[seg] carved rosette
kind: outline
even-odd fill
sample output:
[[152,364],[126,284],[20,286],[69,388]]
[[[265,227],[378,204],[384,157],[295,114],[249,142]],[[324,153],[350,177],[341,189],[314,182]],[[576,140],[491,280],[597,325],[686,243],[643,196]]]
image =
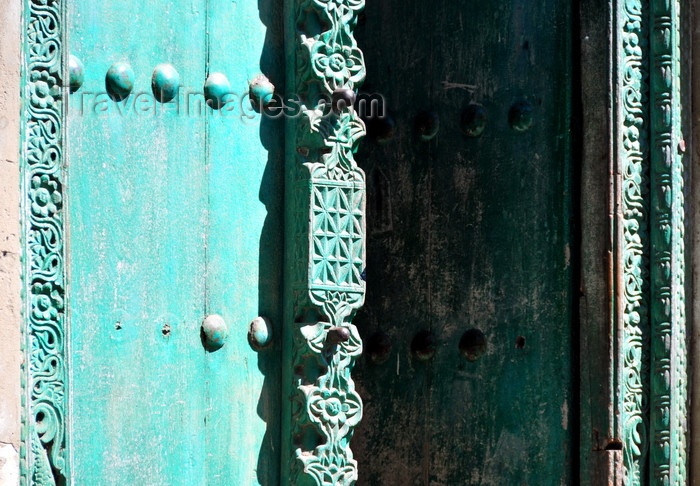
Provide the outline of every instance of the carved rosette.
[[295,485],[333,486],[352,485],[357,479],[357,465],[349,446],[354,428],[362,418],[362,403],[350,375],[355,361],[363,349],[360,337],[351,320],[364,300],[365,284],[362,275],[365,263],[365,177],[353,158],[357,143],[365,133],[365,125],[350,105],[334,112],[331,108],[332,95],[339,90],[355,90],[365,77],[364,60],[352,33],[358,13],[365,5],[361,0],[288,0],[294,35],[288,41],[292,43],[293,71],[288,78],[301,102],[302,117],[290,121],[288,136],[288,215],[293,230],[288,225],[287,276],[288,357],[285,361],[292,373],[287,384],[291,402],[287,427],[283,431],[290,472],[283,482]]
[[62,169],[63,73],[62,3],[58,0],[26,0],[24,11],[24,53],[22,95],[23,132],[21,162],[23,194],[22,200],[24,304],[23,346],[25,354],[23,376],[24,393],[21,462],[21,484],[50,485],[61,483],[67,477],[66,396],[64,233]]

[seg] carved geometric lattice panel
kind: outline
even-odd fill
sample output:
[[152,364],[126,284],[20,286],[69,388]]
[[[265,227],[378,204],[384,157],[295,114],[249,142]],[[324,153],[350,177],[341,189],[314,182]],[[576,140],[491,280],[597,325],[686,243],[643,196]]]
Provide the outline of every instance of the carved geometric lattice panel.
[[326,183],[313,185],[312,202],[312,225],[311,252],[312,266],[310,278],[313,289],[341,290],[357,289],[362,287],[361,275],[364,263],[363,246],[364,231],[363,224],[363,209],[364,189],[356,184]]

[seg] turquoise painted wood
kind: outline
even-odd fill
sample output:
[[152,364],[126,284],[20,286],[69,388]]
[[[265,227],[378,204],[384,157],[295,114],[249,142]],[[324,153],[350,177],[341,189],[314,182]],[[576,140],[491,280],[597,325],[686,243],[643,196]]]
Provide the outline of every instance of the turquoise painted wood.
[[[249,97],[243,96],[249,89],[249,83],[263,72],[279,86],[284,77],[280,18],[274,14],[280,2],[269,0],[254,2],[235,2],[220,0],[207,2],[207,74],[221,72],[228,76],[234,96],[230,112],[223,111],[206,119],[208,200],[209,221],[207,249],[207,313],[220,313],[227,321],[238,324],[238,329],[231,334],[231,342],[221,349],[226,353],[223,360],[214,353],[207,356],[210,373],[207,396],[211,433],[207,432],[207,449],[213,453],[207,460],[207,475],[211,484],[259,484],[273,486],[279,483],[280,398],[281,346],[280,336],[282,275],[283,153],[282,121],[263,118],[251,108]],[[253,351],[247,339],[248,325],[257,315],[267,316],[276,328],[270,346],[261,352]]]
[[[81,87],[71,95],[66,140],[69,276],[70,435],[72,484],[272,484],[279,482],[279,339],[263,350],[255,350],[248,341],[248,324],[259,315],[279,324],[281,280],[282,140],[274,122],[260,119],[246,100],[221,111],[203,106],[203,86],[210,73],[225,74],[234,95],[244,96],[250,80],[262,72],[273,79],[282,77],[279,21],[274,19],[274,2],[237,3],[223,0],[75,2],[68,2],[68,44],[70,53],[82,62],[84,77]],[[169,62],[179,75],[180,95],[166,105],[155,100],[150,87],[154,67]],[[128,63],[133,73],[133,91],[117,103],[105,92],[106,76],[113,63]],[[228,338],[221,349],[205,348],[200,330],[203,319],[209,314],[221,315],[228,327]],[[129,70],[122,67],[114,81],[118,98],[127,94]],[[241,106],[249,118],[240,118]]]

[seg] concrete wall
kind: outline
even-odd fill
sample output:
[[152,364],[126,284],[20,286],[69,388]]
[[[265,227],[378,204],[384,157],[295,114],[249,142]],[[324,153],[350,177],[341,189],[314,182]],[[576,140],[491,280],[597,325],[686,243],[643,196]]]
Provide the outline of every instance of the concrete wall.
[[4,486],[19,484],[20,400],[20,314],[21,300],[20,296],[19,191],[19,115],[20,111],[19,94],[21,0],[5,0],[0,11],[0,484]]

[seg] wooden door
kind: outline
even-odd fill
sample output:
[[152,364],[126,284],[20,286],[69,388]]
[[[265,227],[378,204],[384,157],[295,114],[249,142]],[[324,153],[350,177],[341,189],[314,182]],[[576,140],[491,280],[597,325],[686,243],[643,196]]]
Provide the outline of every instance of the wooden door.
[[[684,483],[688,453],[688,390],[686,240],[687,119],[685,4],[680,1],[609,2],[390,0],[365,4],[364,0],[152,1],[24,0],[22,89],[23,391],[21,485],[259,484],[268,486],[629,484]],[[357,92],[368,74],[362,95],[383,101],[383,117],[369,116]]]
[[[65,159],[66,163],[69,348],[69,436],[72,484],[194,485],[199,484],[277,484],[279,480],[280,342],[275,330],[267,343],[249,339],[249,325],[258,315],[279,327],[282,266],[282,130],[277,120],[261,120],[245,96],[251,84],[263,71],[276,82],[283,77],[283,64],[279,58],[280,20],[274,2],[233,2],[226,0],[158,1],[75,1],[67,2],[67,39],[74,85],[69,102]],[[220,316],[228,330],[215,329],[224,346],[207,341],[202,322],[210,315]],[[265,341],[264,325],[256,336]]]
[[391,0],[367,3],[365,14],[356,31],[359,44],[364,48],[368,74],[363,90],[384,96],[388,120],[368,120],[368,135],[357,156],[368,178],[368,250],[366,302],[356,319],[366,349],[353,374],[365,404],[363,420],[353,439],[362,485],[537,485],[572,484],[576,409],[572,363],[572,175],[570,151],[570,70],[571,14],[568,2],[499,1],[479,2]]
[[[261,72],[281,86],[284,68],[300,94],[311,81],[291,55],[281,60],[282,23],[294,24],[294,12],[283,15],[279,1],[253,4],[198,0],[185,3],[160,2],[68,2],[67,40],[76,82],[69,101],[65,160],[67,221],[70,477],[75,484],[271,484],[313,480],[310,471],[299,472],[305,454],[316,455],[329,480],[352,484],[354,472],[342,477],[330,471],[348,464],[359,471],[359,484],[529,484],[570,482],[572,465],[571,218],[569,6],[518,1],[472,6],[443,1],[370,4],[355,28],[370,74],[364,89],[383,98],[387,118],[366,118],[369,136],[356,159],[368,175],[368,262],[364,270],[364,247],[355,246],[347,281],[309,281],[310,307],[321,306],[316,325],[328,343],[334,320],[351,329],[348,357],[359,351],[347,314],[326,315],[335,303],[317,304],[319,288],[331,300],[345,293],[358,304],[368,278],[368,300],[356,320],[367,351],[353,374],[366,409],[353,444],[358,464],[352,461],[346,438],[330,427],[327,443],[302,419],[286,417],[298,406],[287,382],[308,365],[279,357],[297,346],[292,328],[312,315],[298,302],[291,320],[281,312],[282,274],[292,275],[313,236],[292,226],[300,208],[315,211],[310,218],[341,217],[341,206],[305,206],[298,174],[286,180],[288,220],[283,228],[283,143],[288,142],[287,163],[301,166],[317,156],[328,163],[336,152],[297,146],[280,117],[260,116],[244,97]],[[364,233],[362,173],[312,175],[310,194],[346,194],[354,218],[347,241],[357,246]],[[300,2],[297,29],[316,40],[336,31],[339,45],[354,46],[355,3],[342,15],[321,2],[332,23],[318,22]],[[326,347],[298,389],[323,384],[323,377],[350,372],[341,343],[338,363]],[[259,315],[286,328],[263,349],[249,339],[249,323]],[[223,348],[207,342],[202,322],[219,315],[226,327]],[[334,78],[329,95],[358,87],[359,71],[348,70],[349,79]],[[342,256],[320,252],[313,264],[342,265]],[[282,261],[284,228],[293,260]],[[331,147],[334,136],[322,131],[321,143]],[[175,96],[163,94],[177,81]],[[296,39],[287,37],[288,54]],[[306,93],[302,103],[317,99]]]

